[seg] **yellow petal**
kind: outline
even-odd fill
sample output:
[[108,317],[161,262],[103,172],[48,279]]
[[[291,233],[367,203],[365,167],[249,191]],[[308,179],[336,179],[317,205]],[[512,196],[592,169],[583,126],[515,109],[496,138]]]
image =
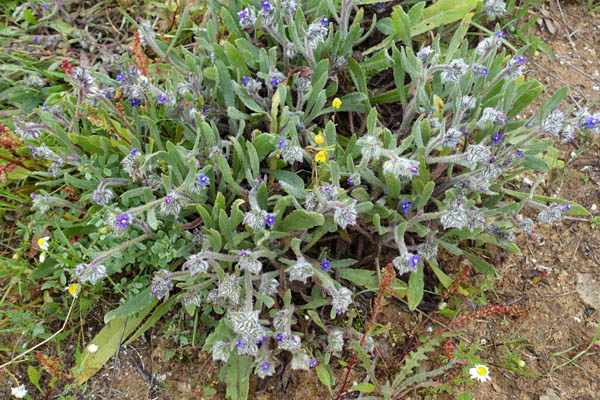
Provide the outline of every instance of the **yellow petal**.
[[319,134],[315,136],[315,142],[320,145],[320,144],[324,143],[325,139],[324,135],[320,134]]
[[327,151],[323,150],[321,151],[320,151],[316,154],[315,159],[316,162],[320,162],[322,163],[327,161]]
[[342,104],[342,100],[336,97],[332,102],[332,105],[335,110],[338,110]]

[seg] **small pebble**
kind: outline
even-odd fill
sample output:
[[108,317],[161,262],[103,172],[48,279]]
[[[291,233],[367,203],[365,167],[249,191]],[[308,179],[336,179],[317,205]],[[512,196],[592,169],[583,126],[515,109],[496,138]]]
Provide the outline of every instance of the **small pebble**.
[[576,317],[574,317],[574,319],[577,323],[581,323],[582,321],[580,318]]
[[592,204],[591,209],[592,211],[596,211],[597,210],[597,206],[596,204]]

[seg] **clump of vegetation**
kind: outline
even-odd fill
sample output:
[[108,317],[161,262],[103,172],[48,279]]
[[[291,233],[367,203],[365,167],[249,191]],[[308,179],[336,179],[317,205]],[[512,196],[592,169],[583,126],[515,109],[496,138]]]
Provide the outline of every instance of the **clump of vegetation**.
[[[559,221],[564,213],[580,215],[586,211],[573,203],[514,191],[511,185],[527,172],[548,170],[556,160],[542,155],[556,140],[571,141],[580,129],[597,130],[600,117],[583,113],[570,118],[555,109],[567,92],[563,87],[527,121],[518,116],[542,91],[540,83],[525,78],[522,53],[508,55],[503,31],[497,30],[471,47],[465,38],[477,1],[418,3],[407,12],[396,6],[389,16],[378,20],[377,11],[385,5],[311,0],[251,3],[233,0],[226,5],[214,2],[200,23],[193,22],[186,8],[173,35],[161,40],[153,23],[124,17],[136,30],[128,53],[95,65],[74,65],[65,59],[60,65],[70,89],[46,100],[31,120],[16,119],[2,134],[40,169],[30,174],[31,213],[20,223],[43,256],[34,272],[46,289],[67,290],[72,295],[90,299],[111,287],[127,299],[105,317],[106,327],[92,342],[99,351],[79,356],[78,383],[83,383],[112,356],[124,329],[132,342],[176,304],[194,320],[192,341],[223,363],[221,375],[232,398],[246,398],[250,373],[262,378],[281,372],[289,362],[293,370],[317,369],[322,382],[334,381],[329,361],[349,346],[363,356],[374,349],[373,332],[357,330],[353,323],[358,291],[379,289],[379,261],[391,262],[398,277],[386,285],[414,309],[423,299],[425,268],[430,268],[442,287],[451,287],[452,279],[438,262],[438,248],[468,259],[477,270],[491,278],[497,274],[478,249],[487,243],[518,253],[513,236],[518,230],[533,234],[536,224]],[[410,378],[414,364],[394,383],[376,390],[387,398],[396,398],[407,386],[448,370],[453,364]],[[451,23],[455,31],[448,42],[436,36],[430,44],[416,48],[413,37]],[[412,355],[415,364],[440,341],[440,337]],[[539,209],[537,222],[521,216],[524,206]]]

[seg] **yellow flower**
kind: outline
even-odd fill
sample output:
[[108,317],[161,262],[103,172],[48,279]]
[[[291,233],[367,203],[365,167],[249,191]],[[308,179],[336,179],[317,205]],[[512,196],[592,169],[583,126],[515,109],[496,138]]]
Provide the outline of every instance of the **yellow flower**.
[[342,104],[342,100],[336,97],[332,102],[332,105],[335,110],[338,110]]
[[37,244],[40,249],[46,251],[48,250],[49,246],[49,241],[50,237],[46,236],[47,237],[42,237],[37,240]]
[[80,287],[78,284],[74,283],[72,284],[70,284],[66,289],[73,297],[77,298],[80,291]]
[[315,142],[319,145],[325,142],[325,138],[323,134],[319,134],[315,136]]
[[322,163],[327,161],[327,151],[323,150],[321,150],[316,154],[315,159],[316,162],[320,162]]

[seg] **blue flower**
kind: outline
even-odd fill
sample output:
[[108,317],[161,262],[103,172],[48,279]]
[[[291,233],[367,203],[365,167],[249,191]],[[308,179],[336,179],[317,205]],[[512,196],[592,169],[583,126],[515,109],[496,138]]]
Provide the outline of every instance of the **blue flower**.
[[261,2],[261,6],[264,11],[269,11],[272,7],[270,3],[268,1],[264,0]]
[[321,25],[324,27],[328,26],[328,20],[327,15],[326,17],[325,15],[321,21]]
[[267,214],[267,216],[265,218],[265,222],[268,228],[270,228],[274,225],[275,221],[274,216],[269,214]]
[[283,336],[282,333],[278,333],[276,336],[276,341],[280,342],[283,340]]
[[282,81],[278,78],[276,77],[272,77],[274,78],[271,78],[272,85],[273,87],[277,87],[281,82]]
[[241,348],[243,345],[243,341],[242,339],[238,339],[236,345],[237,348]]
[[46,2],[43,3],[43,8],[46,10],[48,10],[48,3]]
[[347,180],[347,184],[352,186],[353,184],[354,186],[354,180],[350,177],[348,177]]
[[248,84],[250,78],[246,76],[244,76],[242,80],[242,81],[244,84]]
[[565,205],[560,206],[560,209],[564,211],[569,211],[571,208],[568,202],[564,204]]
[[160,104],[164,104],[168,102],[169,100],[165,95],[161,94],[160,94],[157,99]]
[[414,255],[410,258],[409,262],[412,268],[415,269],[416,269],[417,264],[421,263],[422,262],[418,255]]
[[489,73],[487,68],[483,67],[482,67],[480,71],[480,74],[484,75],[488,75],[488,73]]
[[379,2],[375,3],[375,6],[378,8],[382,8],[384,7],[384,3],[382,2]]
[[503,135],[501,135],[498,133],[496,133],[496,134],[492,136],[492,138],[494,145],[498,145],[501,140],[503,139]]
[[412,203],[411,203],[406,200],[402,203],[401,202],[401,206],[403,210],[403,213],[406,214],[412,205]]
[[522,65],[523,63],[524,65],[525,59],[521,56],[517,56],[516,59],[517,62]]
[[320,265],[323,270],[328,271],[331,267],[330,261],[326,259],[322,261]]
[[284,148],[287,144],[287,143],[286,139],[281,139],[278,144],[278,146],[280,149]]
[[419,173],[419,167],[415,165],[414,165],[410,167],[411,172],[416,175]]
[[199,183],[203,186],[205,186],[209,184],[209,178],[203,173],[199,173],[197,176]]
[[124,80],[126,75],[124,75],[126,74],[122,72],[118,74],[116,78],[117,81],[122,81]]
[[524,158],[525,156],[523,152],[519,151],[516,153],[519,158]]
[[127,229],[129,225],[130,221],[130,217],[129,215],[125,213],[121,213],[119,217],[116,220],[116,225],[118,228]]
[[248,12],[246,9],[241,11],[238,14],[238,19],[242,19],[247,18],[248,14]]
[[263,362],[261,366],[262,370],[264,371],[268,371],[270,368],[270,364],[266,362]]
[[257,345],[261,345],[264,344],[265,340],[266,340],[266,336],[263,335],[257,342]]
[[496,37],[500,39],[505,38],[505,36],[503,32],[501,31],[495,33]]
[[468,184],[466,182],[462,182],[461,185],[462,188],[464,188],[468,187]]
[[316,358],[312,358],[309,362],[310,367],[312,368],[317,366],[317,360]]
[[141,102],[139,99],[135,98],[130,98],[129,100],[132,107],[140,106]]
[[135,148],[133,148],[130,150],[130,154],[133,155],[137,152],[137,148],[133,147]]
[[45,102],[42,107],[44,111],[50,112],[49,111],[49,110]]
[[40,39],[39,40],[39,36],[38,38],[37,36],[33,38],[33,42],[36,43],[38,43]]
[[589,128],[594,128],[597,123],[600,122],[600,120],[596,118],[592,117],[588,117],[585,122],[588,129]]

